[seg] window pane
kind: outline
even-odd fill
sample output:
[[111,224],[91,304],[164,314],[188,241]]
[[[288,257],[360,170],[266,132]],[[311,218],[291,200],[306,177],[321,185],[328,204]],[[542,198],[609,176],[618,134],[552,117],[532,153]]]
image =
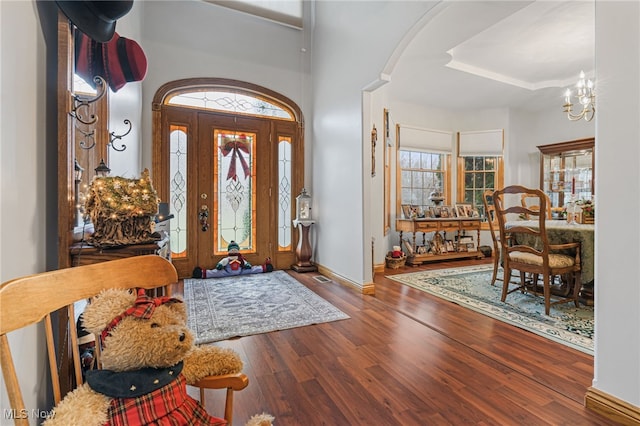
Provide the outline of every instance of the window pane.
[[419,169],[421,165],[421,153],[419,152],[411,152],[411,160],[410,167],[412,168]]
[[470,171],[474,170],[473,164],[474,165],[473,161],[473,157],[465,157],[464,160],[464,167],[465,171]]
[[460,171],[464,174],[464,190],[461,195],[465,203],[471,203],[477,210],[483,214],[484,210],[482,198],[482,195],[485,190],[495,190],[496,169],[499,163],[499,157],[463,157],[463,162],[465,169]]
[[399,153],[399,162],[401,167],[400,180],[401,203],[414,205],[422,207],[432,204],[428,197],[435,190],[444,191],[444,171],[440,168],[444,163],[444,154],[438,154],[401,150]]
[[291,142],[291,137],[281,137],[278,144],[278,180],[279,184],[278,193],[278,251],[287,251],[291,249],[291,244],[292,232],[291,225],[292,221],[291,212]]
[[169,221],[169,227],[171,255],[172,258],[182,258],[187,256],[187,206],[186,202],[187,180],[187,128],[183,126],[170,125],[169,133],[170,144],[169,167],[170,186],[169,191],[169,206],[170,214],[174,214],[174,219]]
[[399,161],[401,169],[406,169],[410,167],[410,163],[411,153],[408,151],[399,151]]
[[214,229],[215,247],[216,254],[226,253],[228,245],[232,240],[239,244],[241,251],[250,252],[255,250],[255,169],[255,163],[254,158],[256,133],[246,133],[238,134],[232,131],[215,130],[214,139],[216,143],[216,148],[214,156],[216,174],[214,178],[214,184],[217,189],[216,208],[218,226]]
[[195,91],[193,92],[183,93],[172,96],[165,102],[166,104],[229,112],[239,114],[244,114],[256,116],[275,118],[279,118],[293,121],[295,118],[292,112],[287,109],[268,100],[236,93],[225,91]]
[[483,157],[476,157],[474,161],[475,165],[474,166],[474,170],[480,170],[478,171],[484,170],[483,165],[484,167],[484,161]]
[[483,188],[484,186],[484,174],[482,173],[476,173],[474,177],[474,187],[477,188]]

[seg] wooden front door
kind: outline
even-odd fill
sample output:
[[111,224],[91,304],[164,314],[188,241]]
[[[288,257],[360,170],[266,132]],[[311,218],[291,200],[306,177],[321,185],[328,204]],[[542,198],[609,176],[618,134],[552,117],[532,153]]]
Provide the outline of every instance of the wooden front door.
[[292,185],[291,171],[283,176],[281,165],[291,166],[297,132],[297,123],[265,118],[204,111],[180,107],[164,106],[163,110],[162,129],[162,185],[158,185],[161,199],[167,201],[174,217],[171,221],[171,244],[172,260],[178,271],[180,277],[189,277],[195,265],[210,270],[227,252],[227,246],[232,241],[237,242],[244,257],[253,265],[263,264],[266,258],[271,258],[276,269],[285,269],[295,262],[294,243],[294,230],[291,225],[293,209],[294,192],[300,184]]

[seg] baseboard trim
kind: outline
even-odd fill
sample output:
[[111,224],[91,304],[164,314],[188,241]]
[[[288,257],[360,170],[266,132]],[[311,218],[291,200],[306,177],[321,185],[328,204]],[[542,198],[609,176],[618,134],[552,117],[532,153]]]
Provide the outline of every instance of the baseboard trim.
[[593,387],[589,387],[585,396],[585,407],[597,413],[622,425],[640,425],[640,408],[618,398],[604,392]]
[[384,273],[385,269],[385,263],[381,263],[383,264],[376,264],[373,269],[374,273]]
[[372,282],[361,285],[340,275],[335,273],[329,269],[321,265],[315,264],[318,268],[318,272],[327,277],[337,282],[353,289],[357,291],[362,294],[369,295],[375,295],[375,284]]

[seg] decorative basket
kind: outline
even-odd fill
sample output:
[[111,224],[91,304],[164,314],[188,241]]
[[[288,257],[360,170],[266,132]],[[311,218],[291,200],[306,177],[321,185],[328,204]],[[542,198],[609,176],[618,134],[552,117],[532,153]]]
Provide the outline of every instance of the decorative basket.
[[595,222],[595,217],[593,216],[585,216],[583,213],[581,216],[580,223],[583,224],[594,224]]
[[393,269],[397,269],[405,266],[406,260],[406,254],[403,253],[402,257],[398,258],[394,258],[391,256],[391,252],[390,252],[385,256],[386,264],[387,268]]

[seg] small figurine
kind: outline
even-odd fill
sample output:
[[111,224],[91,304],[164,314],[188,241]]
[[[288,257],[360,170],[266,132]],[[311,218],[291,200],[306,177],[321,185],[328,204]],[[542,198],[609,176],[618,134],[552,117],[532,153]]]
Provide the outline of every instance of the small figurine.
[[273,271],[273,266],[270,257],[266,259],[263,265],[252,266],[249,262],[245,260],[239,250],[239,246],[235,241],[231,241],[228,246],[228,255],[219,261],[214,269],[204,269],[200,267],[193,268],[192,278],[215,278],[245,274],[251,274],[269,272]]

